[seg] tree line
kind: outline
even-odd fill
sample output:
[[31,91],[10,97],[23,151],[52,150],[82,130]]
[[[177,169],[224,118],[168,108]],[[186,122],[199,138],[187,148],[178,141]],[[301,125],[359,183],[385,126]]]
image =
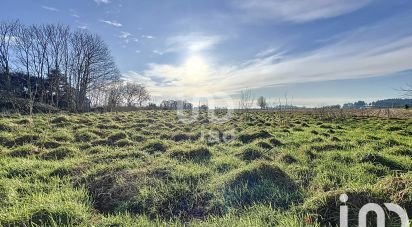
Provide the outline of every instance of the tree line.
[[144,85],[133,83],[126,83],[121,81],[121,75],[111,54],[105,42],[97,35],[83,29],[73,31],[69,26],[57,24],[35,25],[24,25],[16,21],[0,22],[0,92],[2,99],[24,98],[30,107],[30,115],[35,102],[47,104],[57,108],[76,112],[87,111],[92,106],[117,106],[124,102],[128,105],[139,105],[148,100],[149,95]]

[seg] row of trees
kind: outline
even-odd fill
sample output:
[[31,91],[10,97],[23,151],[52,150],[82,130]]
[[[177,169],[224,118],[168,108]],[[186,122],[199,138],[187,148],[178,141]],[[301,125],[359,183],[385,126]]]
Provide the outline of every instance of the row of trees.
[[45,103],[61,109],[67,109],[73,111],[85,111],[92,105],[114,104],[118,105],[120,101],[125,101],[128,106],[136,103],[141,106],[148,98],[148,92],[142,85],[120,82],[120,73],[107,46],[100,37],[85,30],[72,31],[67,25],[37,25],[25,26],[16,21],[12,22],[0,22],[0,89],[5,97],[16,97],[28,99],[32,107],[34,102]]
[[162,109],[175,110],[179,109],[180,110],[192,110],[193,108],[193,104],[186,101],[180,100],[163,100],[160,104],[160,108]]
[[109,84],[105,88],[97,90],[91,93],[91,101],[93,106],[100,106],[104,105],[108,107],[113,110],[114,108],[122,106],[133,107],[133,106],[142,107],[144,103],[150,100],[150,95],[148,91],[144,85],[136,83],[121,81],[123,80],[119,80],[113,82]]
[[[258,97],[256,101],[256,106],[263,110],[264,109],[293,109],[297,107],[288,104],[288,99],[287,95],[285,95],[284,102],[283,104],[281,99],[280,99],[276,102],[271,103],[263,96]],[[251,90],[240,91],[239,108],[241,110],[246,110],[252,109],[255,105],[255,99],[251,91]]]

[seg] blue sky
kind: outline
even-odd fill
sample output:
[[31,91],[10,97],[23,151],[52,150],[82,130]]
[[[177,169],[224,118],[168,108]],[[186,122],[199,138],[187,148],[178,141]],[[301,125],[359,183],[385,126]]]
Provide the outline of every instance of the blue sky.
[[18,19],[25,24],[38,23],[56,23],[69,24],[74,29],[87,29],[100,35],[108,44],[125,79],[146,83],[155,98],[160,99],[167,97],[231,97],[235,100],[240,90],[252,89],[255,97],[262,95],[275,100],[286,95],[295,105],[317,106],[361,100],[371,101],[376,99],[400,97],[399,88],[412,81],[412,0],[307,0],[303,1],[283,0],[142,0],[138,1],[130,0],[9,0],[2,3],[1,20]]

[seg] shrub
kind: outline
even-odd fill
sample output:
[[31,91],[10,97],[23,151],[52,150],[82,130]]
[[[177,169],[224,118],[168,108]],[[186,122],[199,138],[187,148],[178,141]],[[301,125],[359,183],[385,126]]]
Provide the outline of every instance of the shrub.
[[[5,98],[5,95],[0,95],[0,110],[14,113],[27,114],[31,113],[30,112],[30,108],[29,101],[28,99],[18,98],[10,98],[8,94]],[[33,113],[56,113],[60,111],[58,108],[46,104],[35,102],[33,106]]]

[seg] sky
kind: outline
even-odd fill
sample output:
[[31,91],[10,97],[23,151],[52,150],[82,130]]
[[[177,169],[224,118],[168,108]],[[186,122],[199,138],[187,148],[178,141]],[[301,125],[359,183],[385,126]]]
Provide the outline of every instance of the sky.
[[40,24],[55,23],[68,24],[74,29],[87,29],[101,36],[108,45],[123,76],[127,80],[143,83],[148,87],[155,101],[168,98],[195,100],[204,97],[215,100],[218,106],[229,102],[236,103],[241,91],[250,90],[254,97],[265,96],[272,103],[287,99],[294,105],[315,107],[364,100],[368,102],[378,99],[402,97],[399,89],[412,81],[412,1],[407,0],[239,0],[37,0],[2,0],[0,20],[19,20],[25,24]]

